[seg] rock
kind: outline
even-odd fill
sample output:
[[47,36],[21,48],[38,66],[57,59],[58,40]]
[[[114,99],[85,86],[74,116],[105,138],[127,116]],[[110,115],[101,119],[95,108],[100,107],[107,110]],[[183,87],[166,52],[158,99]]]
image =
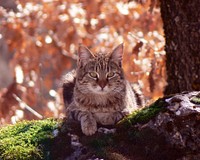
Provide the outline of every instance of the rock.
[[[191,92],[189,93],[185,93],[179,94],[161,99],[154,103],[150,108],[160,108],[160,112],[156,114],[147,121],[138,123],[132,120],[137,117],[137,115],[130,120],[135,123],[131,123],[132,126],[128,129],[129,135],[134,134],[133,138],[135,142],[136,140],[135,146],[136,148],[140,146],[140,143],[143,143],[143,150],[148,149],[149,151],[142,151],[143,154],[150,154],[149,158],[158,159],[175,159],[190,160],[200,159],[200,153],[199,155],[200,145],[200,106],[199,99],[200,92]],[[127,122],[125,121],[121,124],[121,128]]]
[[163,113],[161,111],[155,118],[154,120],[150,120],[146,125],[146,127],[148,127],[154,130],[159,134],[163,134],[170,146],[178,150],[183,151],[183,155],[185,151],[190,152],[194,154],[199,152],[200,146],[200,104],[194,101],[192,101],[192,99],[197,98],[198,92],[192,92],[190,93],[185,93],[174,96],[170,98],[165,99],[165,100],[168,104],[166,108],[168,109]]
[[[115,132],[106,132],[109,134],[104,134],[105,132],[102,132],[102,128],[99,128],[99,132],[93,136],[88,137],[81,134],[81,130],[73,129],[71,128],[72,133],[78,135],[81,148],[77,148],[78,151],[82,150],[84,148],[85,153],[81,154],[81,152],[74,152],[75,153],[79,153],[79,159],[93,159],[97,158],[110,159],[138,159],[147,160],[151,159],[156,160],[171,160],[175,159],[186,160],[191,160],[200,159],[199,148],[200,150],[200,102],[199,104],[200,96],[200,92],[192,92],[188,93],[183,93],[161,98],[148,107],[142,109],[125,118],[116,125],[117,131]],[[105,128],[103,131],[107,131]]]

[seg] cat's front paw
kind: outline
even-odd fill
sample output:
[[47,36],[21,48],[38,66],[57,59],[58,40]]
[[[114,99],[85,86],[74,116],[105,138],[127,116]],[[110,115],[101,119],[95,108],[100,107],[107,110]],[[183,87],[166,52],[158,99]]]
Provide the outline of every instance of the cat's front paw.
[[81,128],[83,133],[88,136],[95,134],[95,133],[97,130],[97,124],[95,119],[87,119],[83,118],[81,121]]

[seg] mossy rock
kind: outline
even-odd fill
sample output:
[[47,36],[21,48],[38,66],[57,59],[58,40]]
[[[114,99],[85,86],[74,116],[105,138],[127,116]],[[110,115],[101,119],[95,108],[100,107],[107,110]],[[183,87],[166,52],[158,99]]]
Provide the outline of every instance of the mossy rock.
[[28,121],[23,121],[18,123],[14,125],[9,125],[0,129],[0,158],[4,160],[15,160],[13,159],[21,160],[25,160],[32,159],[30,160],[39,159],[48,159],[49,155],[49,148],[53,142],[53,138],[54,138],[53,132],[58,126],[60,122],[53,119],[44,119],[46,120]]
[[[200,128],[199,117],[199,113],[195,111],[199,105],[199,95],[190,97],[189,100],[196,106],[193,108],[188,108],[187,105],[185,109],[194,109],[189,115],[180,117],[174,109],[176,109],[178,103],[180,109],[185,107],[181,104],[182,99],[178,99],[178,96],[173,99],[168,103],[173,96],[161,98],[154,103],[145,108],[136,111],[123,119],[114,127],[117,129],[116,133],[105,134],[103,133],[97,133],[91,136],[86,136],[81,132],[80,123],[76,122],[68,121],[64,119],[60,120],[52,119],[39,120],[35,121],[26,121],[20,122],[14,125],[9,125],[0,129],[0,159],[5,160],[11,160],[15,159],[20,160],[32,160],[36,159],[55,160],[62,160],[67,158],[71,160],[69,157],[73,157],[74,153],[78,153],[77,159],[82,160],[89,159],[102,158],[106,160],[133,159],[139,160],[158,159],[169,160],[173,157],[174,159],[179,158],[190,157],[191,154],[193,159],[197,158],[199,155],[197,154],[200,148],[191,146],[183,148],[177,147],[181,141],[172,138],[178,133],[186,139],[190,140],[191,144],[199,145],[198,141],[200,140],[198,134]],[[73,135],[76,135],[81,145],[78,147],[72,145],[72,139]],[[174,143],[179,142],[176,145],[169,143],[170,141]],[[173,104],[172,108],[169,107]]]
[[166,110],[167,103],[165,102],[165,98],[161,98],[159,99],[148,107],[145,107],[141,109],[137,110],[131,114],[120,121],[118,122],[117,126],[118,130],[126,130],[130,128],[137,123],[145,123],[147,122],[157,115],[158,113],[163,112]]
[[[93,155],[106,159],[126,159],[119,149],[118,149],[121,144],[120,149],[123,145],[122,139],[123,142],[125,139],[120,137],[119,134],[123,132],[124,134],[124,131],[121,132],[120,129],[124,130],[125,128],[132,132],[131,126],[138,122],[144,123],[164,109],[163,104],[164,104],[162,100],[158,100],[148,108],[141,109],[135,112],[121,121],[116,126],[118,130],[117,134],[109,134],[97,133],[94,135],[89,137],[82,134],[79,123],[62,120],[50,119],[30,121],[23,121],[18,123],[14,125],[9,125],[0,129],[0,158],[4,160],[9,160],[16,159],[23,160],[46,159],[44,160],[53,159],[64,159],[68,156],[74,151],[71,145],[71,140],[68,134],[69,132],[77,135],[80,137],[80,141],[83,145],[87,147],[87,154],[82,157],[87,158]],[[133,136],[138,137],[135,133],[128,137],[125,135],[127,139]],[[56,132],[59,135],[55,135]]]

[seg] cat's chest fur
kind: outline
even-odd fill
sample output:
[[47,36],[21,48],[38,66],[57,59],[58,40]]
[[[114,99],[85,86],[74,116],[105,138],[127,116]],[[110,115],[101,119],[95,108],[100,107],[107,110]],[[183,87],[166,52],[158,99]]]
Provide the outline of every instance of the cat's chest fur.
[[111,94],[103,94],[105,95],[95,94],[91,93],[86,95],[76,90],[74,94],[74,101],[76,105],[80,110],[85,111],[89,111],[92,113],[104,113],[108,112],[112,113],[113,112],[120,111],[124,108],[125,92],[126,91],[122,91],[121,94],[115,94],[117,95]]
[[[116,123],[116,119],[113,115],[117,112],[97,112],[93,114],[94,117],[97,122],[98,123],[104,125],[114,125]],[[120,114],[118,115],[119,117],[120,120],[122,115],[121,116]]]

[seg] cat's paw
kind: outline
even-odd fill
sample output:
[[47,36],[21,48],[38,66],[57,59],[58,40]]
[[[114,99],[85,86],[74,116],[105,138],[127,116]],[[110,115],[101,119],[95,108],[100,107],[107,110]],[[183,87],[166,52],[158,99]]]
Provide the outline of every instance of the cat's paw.
[[97,124],[95,119],[84,119],[86,120],[82,119],[81,122],[81,128],[83,133],[88,136],[95,134],[95,133],[97,130]]
[[116,132],[116,129],[114,128],[110,129],[102,127],[100,127],[99,129],[98,127],[98,132],[101,133],[108,134],[112,134]]

